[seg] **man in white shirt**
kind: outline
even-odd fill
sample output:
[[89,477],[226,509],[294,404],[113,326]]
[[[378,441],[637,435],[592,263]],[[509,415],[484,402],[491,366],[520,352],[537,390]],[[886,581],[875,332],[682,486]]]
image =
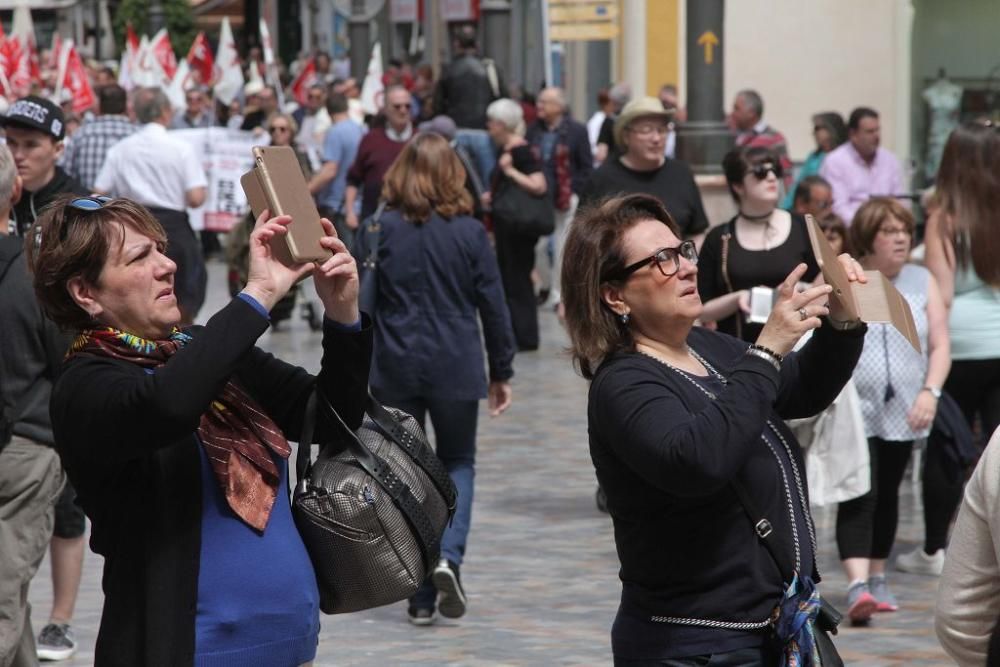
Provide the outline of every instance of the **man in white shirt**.
[[167,254],[177,265],[174,288],[185,324],[192,323],[204,300],[207,276],[200,245],[189,223],[186,209],[199,207],[206,199],[207,179],[202,164],[190,145],[171,136],[167,131],[172,119],[172,109],[164,92],[158,88],[139,88],[133,94],[133,107],[140,130],[111,147],[94,186],[97,192],[133,200],[147,207],[163,226],[168,238]]

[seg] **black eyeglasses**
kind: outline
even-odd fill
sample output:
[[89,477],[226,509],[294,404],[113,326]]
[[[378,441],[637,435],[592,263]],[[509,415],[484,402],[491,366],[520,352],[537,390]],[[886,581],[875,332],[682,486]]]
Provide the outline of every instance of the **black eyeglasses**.
[[79,197],[69,202],[69,206],[75,209],[86,212],[97,210],[103,207],[113,199],[111,197],[100,195],[93,195],[95,196]]
[[406,103],[404,104],[394,104],[390,105],[395,109],[400,110],[409,110],[411,109],[411,105],[410,103]]
[[639,270],[650,264],[654,264],[665,278],[672,276],[680,270],[681,257],[696,265],[698,261],[698,255],[695,243],[690,240],[682,242],[679,246],[662,248],[650,256],[616,271],[610,272],[602,281],[623,280]]
[[766,179],[769,172],[774,173],[775,177],[779,179],[783,177],[783,170],[780,164],[775,164],[768,162],[758,164],[754,165],[749,169],[749,173],[753,174],[754,177],[760,180]]

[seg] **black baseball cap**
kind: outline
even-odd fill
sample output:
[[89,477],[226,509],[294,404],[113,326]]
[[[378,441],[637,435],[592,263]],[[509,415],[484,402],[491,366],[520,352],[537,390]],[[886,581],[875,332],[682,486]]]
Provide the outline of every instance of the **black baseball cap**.
[[16,100],[0,120],[0,124],[4,127],[11,125],[37,130],[49,135],[57,141],[63,140],[65,133],[65,121],[64,114],[61,108],[46,98],[32,95]]

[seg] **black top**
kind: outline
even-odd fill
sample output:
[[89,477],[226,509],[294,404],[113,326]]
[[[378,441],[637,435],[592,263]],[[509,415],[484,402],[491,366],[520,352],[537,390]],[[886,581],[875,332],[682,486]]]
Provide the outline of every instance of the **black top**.
[[70,343],[69,337],[47,318],[35,296],[32,284],[32,277],[25,260],[23,238],[0,235],[0,313],[4,313],[0,320],[0,408],[6,407],[11,410],[12,433],[46,445],[54,444],[49,409],[49,401],[54,381]]
[[[512,164],[515,169],[523,174],[528,175],[542,171],[542,166],[540,161],[535,152],[535,148],[529,144],[523,144],[512,148],[509,152],[512,160]],[[496,192],[501,181],[507,178],[499,166],[499,155],[498,157],[496,167],[493,171],[490,188],[492,192]]]
[[618,149],[614,135],[614,125],[617,117],[608,115],[602,122],[596,143],[601,144],[606,144],[608,147],[608,157],[610,158],[618,154]]
[[[95,664],[105,666],[172,666],[193,664],[202,520],[201,446],[195,435],[201,416],[230,377],[260,404],[292,442],[298,440],[307,397],[318,381],[344,420],[353,429],[360,424],[366,399],[372,330],[367,318],[361,332],[345,332],[327,323],[324,328],[322,365],[316,377],[253,346],[269,324],[252,306],[237,297],[194,333],[194,339],[153,375],[126,361],[83,354],[67,362],[53,392],[51,410],[56,446],[83,509],[92,522],[91,548],[105,557],[103,581],[104,605],[95,652]],[[320,417],[315,440],[323,442],[333,430]]]
[[447,115],[452,118],[458,128],[486,129],[486,109],[493,100],[508,96],[502,74],[496,64],[492,65],[497,77],[497,90],[494,94],[488,71],[487,61],[472,53],[466,53],[456,57],[444,70],[435,89],[434,105],[435,113]]
[[[778,287],[798,263],[806,262],[808,268],[802,280],[812,282],[820,271],[812,250],[804,216],[793,213],[790,233],[784,243],[770,250],[748,250],[740,245],[734,232],[735,218],[724,224],[715,227],[708,233],[699,255],[698,274],[698,288],[701,299],[705,302],[728,293],[758,286]],[[763,328],[762,324],[746,322],[742,313],[738,312],[718,322],[718,330],[740,337],[749,342],[755,341]],[[723,274],[722,255],[725,235],[729,235],[726,267],[732,291],[728,287]]]
[[699,234],[708,228],[708,221],[703,206],[700,194],[689,166],[685,162],[667,158],[660,168],[649,171],[636,171],[625,166],[619,158],[609,158],[593,174],[582,195],[581,205],[589,204],[608,196],[620,194],[647,193],[661,200],[679,227],[684,237],[690,237]]
[[[641,353],[616,353],[599,367],[589,393],[588,417],[591,456],[613,520],[623,588],[619,619],[655,633],[695,636],[685,650],[706,639],[732,637],[709,629],[694,632],[689,626],[653,621],[653,616],[737,622],[760,622],[768,618],[791,575],[783,575],[757,536],[730,483],[738,478],[773,526],[777,549],[792,551],[791,526],[781,473],[788,456],[776,457],[760,438],[770,420],[788,443],[801,477],[806,473],[801,450],[783,420],[814,415],[830,404],[850,377],[862,348],[866,327],[842,333],[825,326],[817,330],[801,351],[788,354],[779,374],[767,361],[745,354],[746,344],[729,336],[697,327],[691,330],[687,343],[728,379],[713,400],[680,373]],[[805,549],[804,573],[819,582],[814,560]],[[617,657],[646,657],[625,652],[631,647],[613,637]],[[805,515],[793,489],[796,524],[803,525]],[[799,530],[800,550],[809,538]]]

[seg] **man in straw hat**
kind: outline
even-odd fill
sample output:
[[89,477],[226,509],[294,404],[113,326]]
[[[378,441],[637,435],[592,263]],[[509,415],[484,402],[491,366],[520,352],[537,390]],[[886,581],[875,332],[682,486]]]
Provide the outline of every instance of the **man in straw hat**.
[[708,225],[700,194],[689,166],[680,160],[665,158],[665,145],[670,128],[670,122],[673,112],[665,109],[659,99],[646,96],[631,100],[622,110],[614,124],[614,141],[621,149],[621,154],[610,158],[594,172],[584,192],[582,204],[588,204],[615,193],[646,193],[656,197],[662,201],[676,222],[685,238],[694,238],[699,242]]

